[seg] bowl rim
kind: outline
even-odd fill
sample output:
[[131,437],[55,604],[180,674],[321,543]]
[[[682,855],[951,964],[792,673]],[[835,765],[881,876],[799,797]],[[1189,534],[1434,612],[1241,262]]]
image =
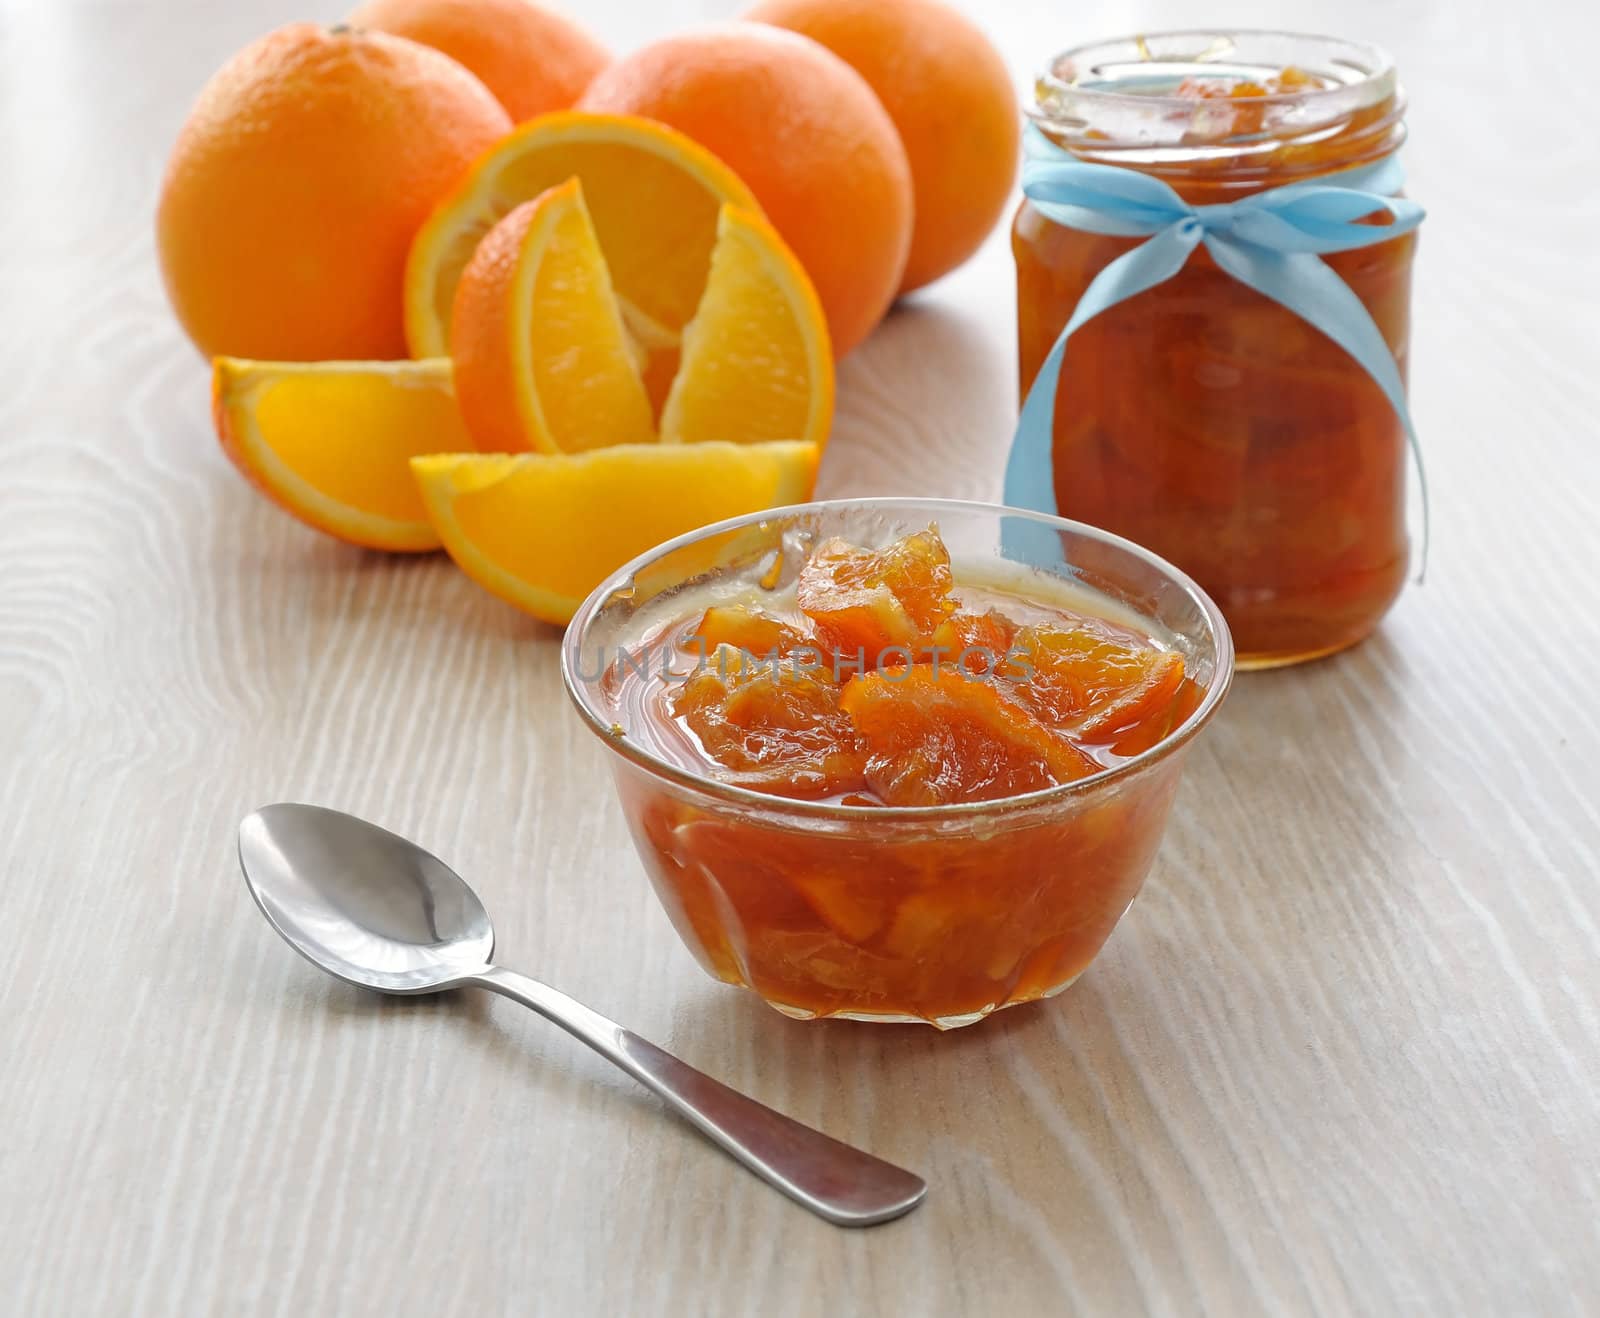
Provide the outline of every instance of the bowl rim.
[[[1133,541],[1091,525],[1057,516],[983,501],[911,496],[872,496],[815,501],[766,509],[713,523],[667,540],[620,566],[587,596],[567,626],[560,649],[564,690],[590,729],[611,751],[645,771],[683,787],[739,805],[793,817],[839,821],[932,822],[1026,812],[1086,795],[1116,780],[1136,774],[1167,757],[1191,740],[1217,710],[1231,687],[1235,669],[1232,635],[1218,606],[1193,579],[1160,556]],[[1023,519],[1054,530],[1083,535],[1125,551],[1168,577],[1196,602],[1216,638],[1217,677],[1189,717],[1148,750],[1084,778],[1027,793],[987,800],[926,806],[852,805],[785,797],[740,786],[686,769],[650,752],[635,739],[617,735],[614,724],[591,706],[576,675],[576,659],[583,635],[603,602],[651,563],[700,540],[765,521],[850,509],[929,510],[936,519],[940,510]]]

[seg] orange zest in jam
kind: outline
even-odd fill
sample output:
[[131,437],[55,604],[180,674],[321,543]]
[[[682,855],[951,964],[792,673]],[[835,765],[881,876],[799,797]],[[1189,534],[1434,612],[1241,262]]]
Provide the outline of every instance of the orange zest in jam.
[[888,805],[936,805],[992,799],[1035,791],[1090,775],[1100,767],[1068,740],[1058,737],[994,683],[979,681],[962,669],[918,664],[902,670],[853,677],[839,699],[868,755],[865,774],[869,789]]
[[742,655],[717,651],[718,664],[686,680],[673,701],[673,712],[691,730],[711,764],[726,781],[779,795],[814,797],[853,793],[865,790],[865,756],[858,745],[851,721],[840,707],[839,691],[832,683],[796,669],[741,664]]
[[954,583],[948,553],[935,532],[918,532],[877,551],[859,548],[835,538],[817,547],[801,572],[797,587],[798,606],[822,639],[838,653],[859,652],[865,664],[876,664],[888,649],[905,648],[907,657],[954,611],[955,603],[949,596]]
[[1211,78],[1187,77],[1180,82],[1174,93],[1177,97],[1189,99],[1250,99],[1302,92],[1328,86],[1326,82],[1303,70],[1290,66],[1273,76],[1259,80],[1219,77]]
[[798,574],[795,610],[784,615],[731,603],[706,609],[686,634],[678,668],[695,670],[669,695],[670,717],[688,731],[707,771],[729,782],[778,795],[896,806],[953,804],[1002,798],[1072,782],[1098,771],[1130,745],[1152,745],[1169,731],[1185,679],[1182,658],[1107,620],[1058,612],[1021,628],[997,606],[974,610],[957,595],[949,553],[932,528],[871,551],[834,538],[816,548]]

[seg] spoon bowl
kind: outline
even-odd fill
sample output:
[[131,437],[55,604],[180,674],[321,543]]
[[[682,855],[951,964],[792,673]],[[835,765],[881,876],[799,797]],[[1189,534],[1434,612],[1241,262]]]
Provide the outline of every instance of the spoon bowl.
[[409,840],[353,816],[319,806],[278,803],[248,815],[239,828],[239,854],[249,890],[267,920],[290,946],[329,974],[354,985],[392,994],[421,994],[456,987],[490,967],[495,939],[487,910],[469,885],[439,859]]

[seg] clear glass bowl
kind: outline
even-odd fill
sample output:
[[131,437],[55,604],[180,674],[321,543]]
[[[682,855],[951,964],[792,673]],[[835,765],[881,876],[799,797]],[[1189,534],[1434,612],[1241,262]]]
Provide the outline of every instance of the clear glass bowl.
[[[989,505],[940,500],[872,499],[811,504],[734,519],[673,540],[619,570],[584,602],[565,635],[562,670],[568,691],[584,719],[609,747],[616,786],[639,855],[674,926],[709,974],[752,990],[786,1015],[965,1026],[1002,1007],[1050,996],[1068,987],[1093,959],[1141,886],[1159,845],[1188,745],[1226,695],[1233,671],[1233,644],[1218,608],[1191,580],[1153,554],[1113,535],[1062,519]],[[661,757],[633,727],[638,716],[617,676],[668,622],[703,604],[706,593],[780,587],[791,581],[816,541],[835,535],[875,547],[935,522],[951,552],[958,580],[1004,577],[1012,591],[1035,579],[1047,601],[1051,577],[1101,592],[1178,650],[1205,695],[1194,712],[1157,745],[1117,766],[1070,784],[998,801],[930,807],[851,806],[774,797],[722,782]]]

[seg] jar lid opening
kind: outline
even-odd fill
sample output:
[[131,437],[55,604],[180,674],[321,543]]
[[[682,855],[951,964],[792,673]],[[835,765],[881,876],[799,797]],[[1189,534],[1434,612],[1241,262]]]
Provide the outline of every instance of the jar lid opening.
[[[1399,99],[1394,60],[1378,47],[1329,37],[1270,31],[1189,30],[1148,34],[1077,46],[1057,54],[1037,77],[1032,119],[1070,146],[1080,142],[1155,148],[1170,147],[1241,146],[1253,141],[1300,139],[1337,128],[1362,111]],[[1209,83],[1254,82],[1268,89],[1263,95],[1200,97],[1178,89],[1197,80]],[[1273,82],[1289,68],[1308,76],[1310,85],[1275,91]]]

